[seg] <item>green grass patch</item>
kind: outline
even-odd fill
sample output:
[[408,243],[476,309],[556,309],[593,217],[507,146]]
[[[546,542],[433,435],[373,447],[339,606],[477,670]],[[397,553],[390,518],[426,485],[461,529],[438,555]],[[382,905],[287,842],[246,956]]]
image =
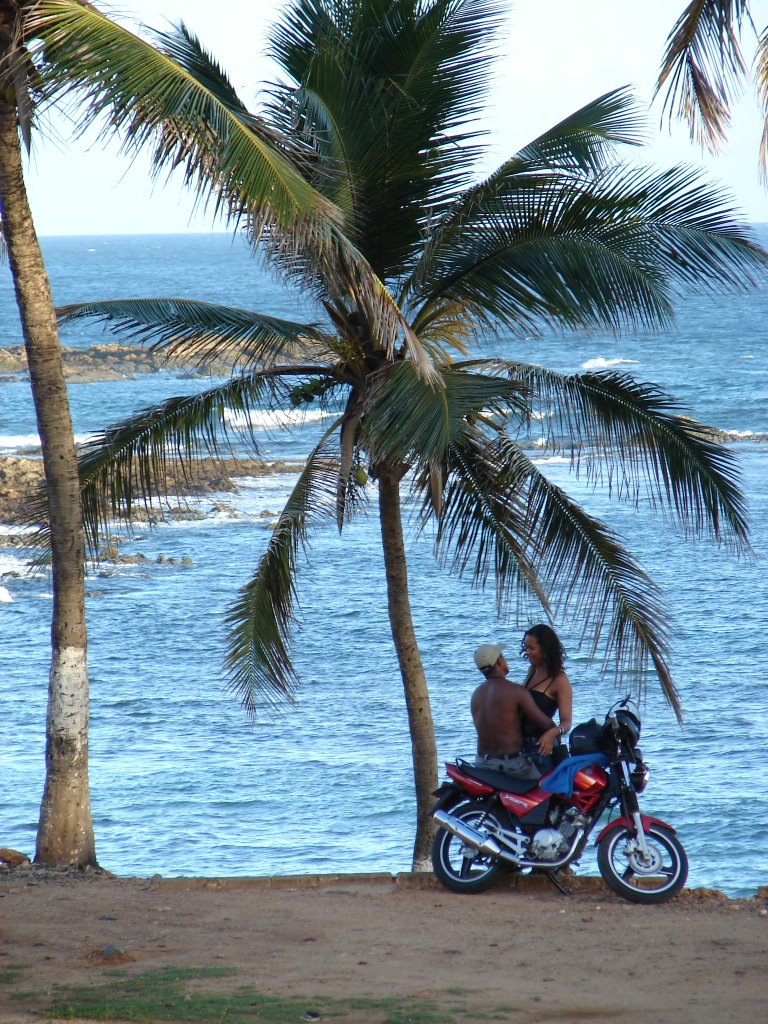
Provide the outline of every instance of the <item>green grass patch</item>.
[[13,985],[18,984],[23,974],[27,969],[25,965],[17,964],[6,964],[0,972],[0,986],[7,985]]
[[54,1005],[45,1011],[48,1018],[61,1020],[74,1019],[101,1021],[126,1021],[138,1024],[160,1024],[166,1020],[178,1024],[291,1024],[311,1020],[331,1021],[337,1018],[364,1020],[369,1024],[472,1024],[480,1019],[491,1021],[502,1019],[492,1011],[479,1015],[475,1010],[454,1005],[447,1007],[430,1000],[355,998],[346,999],[314,998],[286,998],[261,994],[251,988],[243,987],[227,992],[205,990],[205,980],[224,977],[235,973],[227,969],[189,969],[168,968],[137,974],[114,971],[107,982],[92,986],[62,986],[57,991]]

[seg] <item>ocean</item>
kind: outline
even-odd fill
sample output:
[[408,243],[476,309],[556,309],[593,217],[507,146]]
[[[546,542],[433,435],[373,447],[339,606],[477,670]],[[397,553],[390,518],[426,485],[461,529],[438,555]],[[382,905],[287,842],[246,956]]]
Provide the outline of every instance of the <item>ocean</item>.
[[[409,870],[414,818],[410,749],[402,689],[387,622],[384,578],[373,488],[370,514],[338,535],[334,524],[315,532],[299,584],[301,616],[293,654],[302,681],[297,704],[250,721],[227,690],[222,672],[223,616],[269,541],[269,524],[294,484],[290,472],[240,480],[237,492],[195,498],[200,517],[139,530],[123,551],[147,556],[143,563],[91,566],[87,583],[91,700],[90,779],[99,864],[119,875],[210,876]],[[649,678],[641,747],[652,771],[642,809],[674,824],[690,858],[689,885],[715,888],[737,898],[768,884],[768,720],[765,677],[768,520],[768,287],[742,295],[681,298],[672,329],[617,337],[605,334],[494,338],[483,350],[567,371],[614,367],[667,388],[688,415],[729,432],[749,502],[754,558],[739,558],[709,543],[687,540],[648,509],[612,504],[574,477],[565,458],[541,456],[545,471],[609,523],[663,590],[672,622],[674,674],[686,716],[682,729]],[[320,315],[268,277],[240,240],[212,235],[47,238],[42,242],[56,303],[156,295],[203,298],[296,318]],[[0,698],[2,702],[0,845],[32,854],[44,776],[44,741],[51,607],[50,578],[27,573],[28,550],[0,545]],[[430,687],[440,762],[473,752],[469,697],[478,680],[471,652],[482,641],[507,642],[514,653],[528,621],[497,622],[493,592],[474,590],[435,566],[429,538],[408,534],[414,618]],[[78,440],[166,396],[196,392],[210,382],[193,374],[168,371],[115,381],[70,384],[70,397]],[[566,622],[558,622],[574,692],[574,721],[603,715],[624,689],[581,651]],[[0,379],[0,453],[21,453],[38,442],[28,380],[12,375]],[[267,418],[259,435],[266,459],[299,460],[320,430],[316,417],[289,434]],[[21,343],[9,270],[0,264],[0,347]],[[61,332],[65,347],[113,340],[97,328],[74,323]],[[589,845],[578,870],[596,874],[594,847]],[[522,678],[525,664],[511,656],[512,678]],[[768,245],[768,224],[757,233]]]

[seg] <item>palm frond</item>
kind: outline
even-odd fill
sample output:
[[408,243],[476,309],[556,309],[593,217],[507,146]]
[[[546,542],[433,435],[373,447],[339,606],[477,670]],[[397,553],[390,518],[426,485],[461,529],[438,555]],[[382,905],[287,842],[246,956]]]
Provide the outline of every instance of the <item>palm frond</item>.
[[409,363],[401,361],[371,383],[364,410],[364,444],[374,461],[384,461],[396,464],[439,464],[444,458],[449,446],[466,428],[466,422],[482,415],[507,415],[510,407],[518,409],[525,406],[525,400],[520,396],[524,386],[519,381],[443,368],[440,374],[441,387],[435,389],[427,385],[418,377]]
[[411,277],[404,285],[405,295],[420,281],[424,269],[433,259],[433,253],[445,245],[450,246],[454,237],[461,234],[462,225],[476,221],[483,222],[499,210],[505,194],[517,192],[523,186],[534,190],[538,183],[545,194],[554,182],[566,183],[572,176],[593,175],[607,169],[619,145],[640,145],[642,141],[639,106],[628,88],[621,88],[605,94],[578,110],[530,143],[503,164],[485,180],[463,191],[441,217],[433,219],[427,239]]
[[470,345],[478,330],[478,324],[471,311],[459,302],[436,302],[423,308],[419,320],[419,336],[424,346],[433,356],[436,361],[445,364],[451,363],[457,355],[466,356]]
[[731,543],[737,551],[749,552],[746,500],[739,486],[740,473],[735,455],[714,437],[712,430],[681,414],[678,404],[657,385],[638,382],[628,375],[609,372],[562,375],[541,368],[511,364],[512,377],[524,380],[532,397],[533,407],[544,413],[543,422],[549,423],[548,445],[555,450],[571,452],[577,474],[583,465],[592,484],[606,484],[611,495],[639,504],[641,498],[672,516],[686,533]]
[[59,323],[66,323],[79,319],[90,319],[108,326],[113,334],[150,344],[153,350],[165,352],[170,362],[176,357],[195,360],[199,368],[224,361],[233,367],[254,368],[273,366],[277,360],[288,358],[327,358],[332,352],[331,340],[315,325],[285,320],[253,311],[194,300],[173,298],[149,298],[145,299],[118,299],[66,305],[57,309]]
[[[318,256],[317,266],[321,268],[320,274],[326,295],[331,298],[337,310],[345,312],[347,321],[353,317],[357,324],[355,333],[359,341],[366,342],[359,352],[372,349],[380,351],[389,362],[406,354],[418,374],[434,387],[438,380],[432,347],[422,341],[394,300],[388,288],[373,272],[357,259],[349,260],[346,252],[339,249],[331,267],[324,256]],[[306,254],[300,258],[300,264],[305,262]]]
[[337,452],[330,453],[324,444],[314,450],[293,489],[278,519],[266,551],[260,560],[256,574],[242,590],[226,616],[228,631],[226,665],[230,679],[229,685],[247,712],[253,715],[264,701],[276,707],[283,699],[293,700],[298,680],[289,652],[291,638],[296,625],[297,581],[299,556],[303,552],[311,525],[323,518],[334,519],[336,509],[336,492],[339,468]]
[[484,586],[493,574],[500,616],[508,613],[511,598],[536,596],[547,614],[564,615],[590,644],[591,657],[602,647],[606,665],[612,662],[619,681],[629,676],[643,695],[649,662],[658,676],[664,696],[680,719],[679,699],[669,671],[669,633],[660,592],[606,526],[588,514],[545,477],[512,439],[501,434],[487,442],[469,437],[450,451],[449,479],[437,541],[440,558],[454,571],[463,574],[469,566],[475,585]]
[[739,42],[742,20],[750,15],[747,0],[691,0],[670,33],[655,91],[656,95],[667,85],[662,115],[688,121],[692,140],[715,153],[726,137],[730,122],[729,108],[743,81],[746,69]]
[[53,96],[66,91],[86,95],[87,107],[79,122],[84,129],[104,114],[102,134],[122,133],[126,149],[134,152],[153,139],[155,171],[182,169],[185,182],[206,202],[212,197],[214,209],[236,224],[242,221],[254,246],[261,244],[275,265],[311,281],[323,280],[326,290],[354,306],[361,306],[382,348],[392,354],[403,337],[415,364],[427,380],[434,375],[429,357],[360,249],[342,232],[340,211],[303,177],[308,155],[295,138],[281,135],[262,118],[248,112],[221,69],[183,25],[166,33],[155,33],[157,48],[77,0],[42,0],[28,21],[29,32],[38,36],[38,58]]
[[474,218],[440,234],[437,245],[428,244],[424,258],[414,275],[409,301],[422,303],[412,322],[416,331],[431,320],[441,304],[461,304],[471,312],[477,323],[495,327],[502,323],[517,331],[538,332],[542,325],[583,328],[664,325],[672,315],[671,297],[675,289],[744,289],[766,275],[768,256],[751,238],[748,229],[738,221],[721,192],[702,183],[697,172],[678,167],[661,173],[633,167],[605,172],[594,181],[578,181],[558,175],[511,175],[504,190]]
[[529,170],[562,169],[580,171],[594,174],[608,167],[616,158],[616,150],[619,145],[639,146],[644,144],[646,136],[642,109],[629,87],[623,87],[604,94],[573,113],[521,149],[509,162],[505,164],[481,186],[488,191],[504,174],[508,165],[525,167]]
[[757,92],[762,110],[764,128],[761,139],[760,150],[760,175],[764,184],[768,182],[768,28],[766,28],[759,39],[755,61],[755,77],[757,85]]
[[439,563],[461,578],[469,573],[474,586],[484,588],[492,578],[496,594],[497,615],[506,615],[514,598],[519,608],[532,597],[548,616],[550,612],[549,596],[538,572],[535,553],[524,530],[527,513],[524,500],[527,466],[521,474],[516,461],[499,461],[496,451],[482,434],[469,426],[448,448],[443,463],[440,507],[436,507],[429,470],[418,475],[415,483],[416,489],[422,493],[422,527],[426,525],[433,511],[439,521],[434,551]]
[[362,396],[357,389],[352,389],[349,395],[346,407],[340,425],[340,448],[339,471],[337,485],[337,507],[336,516],[339,533],[341,534],[345,518],[346,502],[349,491],[350,476],[352,469],[359,438],[359,427],[362,415],[363,405]]
[[0,69],[5,87],[11,90],[8,95],[16,107],[19,130],[26,152],[30,153],[32,145],[32,132],[35,110],[35,94],[39,91],[37,73],[24,39],[24,21],[22,17],[14,18],[11,14],[10,37],[3,41]]
[[[32,48],[52,98],[83,93],[88,103],[79,121],[83,130],[101,119],[103,136],[122,133],[126,150],[135,152],[153,139],[155,171],[183,168],[184,179],[201,197],[211,196],[214,210],[236,223],[259,212],[265,223],[277,223],[282,231],[323,237],[330,244],[331,228],[338,215],[330,202],[314,190],[288,159],[290,147],[264,123],[247,114],[221,70],[201,50],[195,38],[184,29],[156,36],[165,49],[157,48],[93,8],[73,0],[40,0],[25,22],[29,37],[36,37]],[[184,54],[190,58],[186,68],[177,61]]]
[[375,272],[385,280],[399,274],[412,252],[420,248],[424,211],[438,209],[456,190],[458,182],[478,157],[469,123],[478,117],[488,80],[484,70],[504,8],[498,0],[387,0],[356,0],[342,4],[313,0],[298,0],[271,32],[271,54],[297,85],[275,91],[273,108],[284,129],[290,124],[317,151],[317,175],[327,176],[329,193],[350,216],[349,236],[359,243]]
[[[172,470],[178,469],[182,475],[193,476],[194,463],[202,454],[216,459],[229,452],[232,431],[227,426],[228,415],[240,413],[243,422],[249,422],[252,412],[262,407],[274,384],[268,377],[250,375],[235,378],[195,395],[170,398],[110,427],[84,445],[79,459],[81,490],[86,530],[90,547],[97,551],[99,535],[117,513],[130,522],[135,505],[150,507],[167,493]],[[258,458],[260,448],[252,434],[249,439],[251,452]]]
[[[547,480],[531,462],[526,498],[528,516],[526,526],[538,555],[538,571],[549,587],[557,613],[568,617],[585,638],[591,636],[590,654],[593,658],[602,644],[605,664],[613,663],[618,683],[625,678],[633,680],[640,696],[645,696],[649,663],[655,671],[664,696],[680,722],[682,718],[678,693],[672,679],[669,663],[670,638],[667,611],[662,602],[660,590],[635,562],[612,531],[570,499],[566,493]],[[517,446],[507,439],[499,439],[507,460],[524,457]]]

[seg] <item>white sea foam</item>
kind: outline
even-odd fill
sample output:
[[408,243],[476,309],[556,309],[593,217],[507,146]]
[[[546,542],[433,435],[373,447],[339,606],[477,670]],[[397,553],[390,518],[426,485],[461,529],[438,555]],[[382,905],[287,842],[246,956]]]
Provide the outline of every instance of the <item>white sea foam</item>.
[[20,536],[21,537],[34,534],[36,532],[36,528],[32,526],[23,526],[16,524],[6,524],[0,523],[0,529],[4,535]]
[[321,410],[310,410],[297,408],[286,410],[276,410],[267,412],[255,411],[247,414],[237,410],[225,409],[224,418],[228,426],[234,429],[243,430],[250,428],[265,430],[276,429],[283,427],[320,422],[336,414]]
[[7,435],[0,435],[0,451],[5,452],[9,452],[26,448],[39,448],[40,444],[40,440],[38,434],[11,434]]
[[549,465],[558,465],[563,464],[568,465],[571,461],[570,457],[559,455],[555,455],[545,458],[536,458],[534,461],[537,466]]
[[0,552],[0,576],[4,576],[12,574],[26,574],[28,567],[27,561],[14,554],[5,552]]
[[[28,449],[40,449],[40,439],[38,434],[34,433],[28,434],[0,434],[0,453],[7,454],[22,451]],[[83,444],[91,440],[94,435],[90,434],[79,434],[75,436],[75,443],[79,445]]]
[[607,359],[603,357],[597,357],[588,360],[581,364],[583,370],[593,370],[606,369],[617,366],[624,365],[638,365],[640,361],[632,359],[626,359],[618,357],[611,359]]
[[9,590],[4,586],[0,584],[0,603],[13,603],[13,598]]

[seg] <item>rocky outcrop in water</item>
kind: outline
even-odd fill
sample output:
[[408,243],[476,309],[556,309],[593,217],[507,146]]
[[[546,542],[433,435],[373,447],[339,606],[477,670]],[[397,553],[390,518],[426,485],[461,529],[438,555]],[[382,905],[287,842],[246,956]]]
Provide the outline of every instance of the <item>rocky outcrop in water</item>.
[[[219,460],[206,458],[196,461],[192,472],[186,474],[179,463],[171,466],[167,483],[166,494],[183,496],[220,492],[236,492],[238,488],[236,481],[237,477],[256,476],[274,473],[300,471],[300,465],[281,461],[271,462],[234,458]],[[43,482],[43,466],[40,458],[10,456],[0,460],[0,523],[17,523],[23,520],[29,499],[37,493]],[[143,509],[137,509],[136,518],[140,520],[148,517]]]
[[[128,379],[142,373],[152,373],[170,369],[175,371],[184,370],[188,372],[196,371],[198,360],[174,358],[171,362],[162,353],[156,353],[145,347],[110,343],[94,345],[83,349],[66,347],[61,349],[65,375],[70,382],[85,382]],[[27,373],[26,353],[23,346],[0,347],[0,384],[4,377],[18,377]],[[231,365],[222,363],[205,368],[205,373],[229,374]]]

